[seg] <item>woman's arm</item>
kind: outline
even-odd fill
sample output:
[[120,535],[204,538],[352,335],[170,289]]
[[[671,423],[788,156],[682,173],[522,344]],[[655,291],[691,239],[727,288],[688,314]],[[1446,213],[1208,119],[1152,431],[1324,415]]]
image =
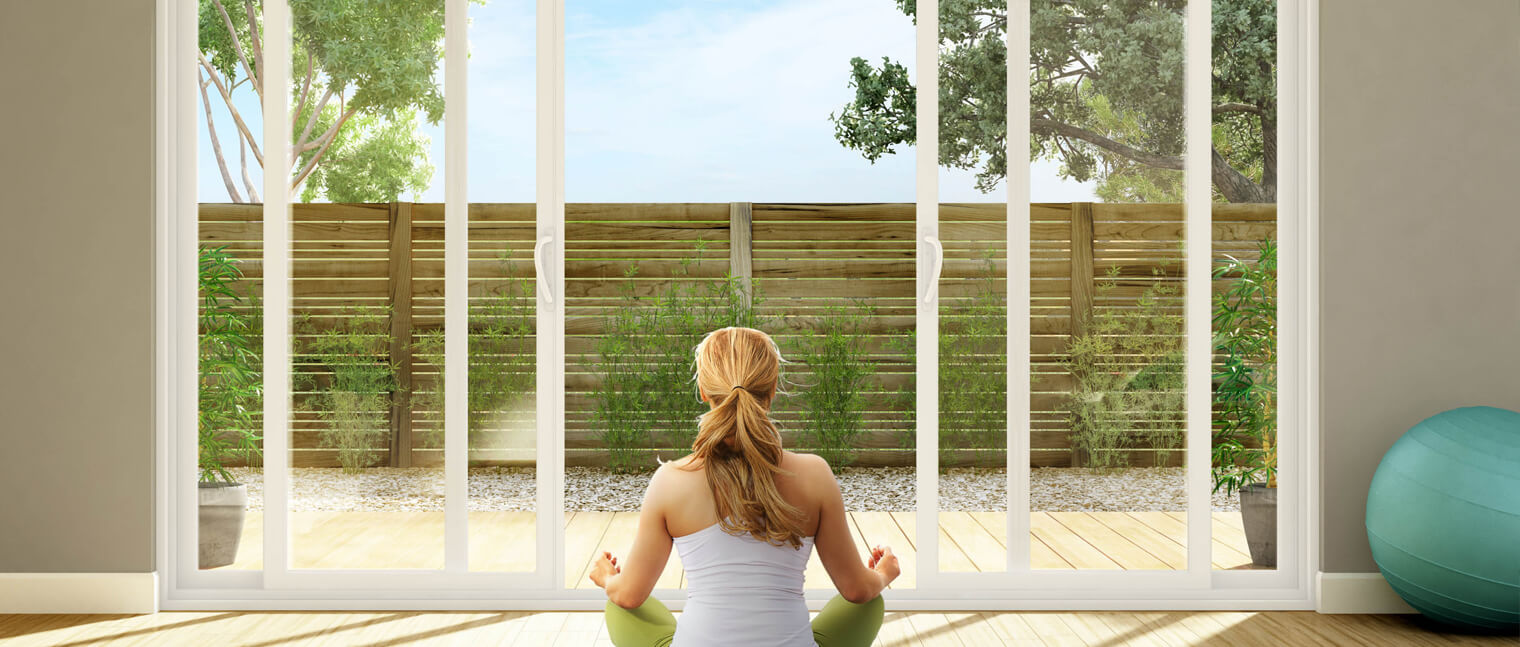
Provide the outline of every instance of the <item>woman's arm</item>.
[[876,598],[899,573],[897,558],[885,547],[873,549],[870,564],[863,562],[851,535],[841,494],[831,470],[824,459],[814,456],[807,456],[817,464],[809,470],[808,481],[810,489],[821,494],[819,525],[815,540],[819,558],[842,597],[852,603],[861,604]]
[[651,480],[642,504],[634,543],[626,560],[620,561],[609,553],[599,556],[590,573],[591,580],[605,590],[609,600],[621,607],[631,609],[641,606],[651,593],[668,560],[673,542],[664,522],[663,490],[669,486],[661,476],[668,468],[662,465]]

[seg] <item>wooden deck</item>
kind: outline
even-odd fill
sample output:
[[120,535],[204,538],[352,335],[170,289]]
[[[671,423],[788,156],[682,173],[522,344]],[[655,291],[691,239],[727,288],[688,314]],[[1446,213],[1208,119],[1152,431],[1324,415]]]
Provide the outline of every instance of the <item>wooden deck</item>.
[[[1185,568],[1185,512],[1035,512],[1031,519],[1031,560],[1035,569],[1179,570]],[[443,512],[291,512],[293,567],[300,569],[443,569]],[[941,570],[961,572],[998,571],[1005,569],[1005,512],[941,512],[939,520]],[[535,529],[532,512],[471,512],[469,545],[472,570],[518,572],[533,569]],[[566,587],[592,588],[587,576],[593,557],[603,551],[626,556],[637,524],[637,512],[578,512],[566,514]],[[892,546],[905,567],[894,588],[913,588],[917,538],[913,512],[854,512],[849,514],[856,542],[863,552],[878,544]],[[1211,560],[1215,569],[1251,568],[1238,512],[1215,512]],[[257,569],[262,567],[262,516],[251,511],[245,524],[239,562],[228,568]],[[685,585],[684,572],[674,552],[656,588],[678,588]],[[832,588],[816,554],[809,564],[805,577],[810,588]]]

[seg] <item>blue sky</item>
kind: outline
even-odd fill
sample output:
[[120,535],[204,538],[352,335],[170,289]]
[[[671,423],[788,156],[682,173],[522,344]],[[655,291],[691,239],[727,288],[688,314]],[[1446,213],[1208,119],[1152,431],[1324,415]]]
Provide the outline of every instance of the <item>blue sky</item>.
[[[884,55],[912,66],[913,24],[890,0],[794,0],[790,1],[678,0],[645,1],[568,0],[566,12],[566,200],[571,202],[914,201],[913,148],[905,147],[873,164],[836,142],[829,117],[850,99],[848,60],[857,55],[878,62]],[[522,0],[491,0],[484,6],[471,5],[469,115],[469,200],[473,202],[526,202],[534,200],[534,2]],[[1091,185],[1058,180],[1053,163],[1040,161],[1032,169],[1033,201],[1094,200]],[[972,173],[945,169],[941,174],[941,201],[1003,201],[1003,187],[987,195],[974,190]],[[226,192],[207,140],[202,115],[199,188],[202,202],[226,201]],[[431,138],[435,172],[431,186],[413,199],[428,202],[443,201],[443,127],[423,124],[423,133]],[[225,109],[214,108],[225,153],[235,161],[235,141]],[[250,91],[236,100],[245,119],[257,130],[258,111]]]

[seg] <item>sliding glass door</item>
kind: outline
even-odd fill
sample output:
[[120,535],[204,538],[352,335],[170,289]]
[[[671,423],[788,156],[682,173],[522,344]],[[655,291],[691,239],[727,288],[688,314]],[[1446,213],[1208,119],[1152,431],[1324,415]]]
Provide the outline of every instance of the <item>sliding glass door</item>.
[[[857,547],[891,546],[904,566],[888,597],[911,604],[1133,600],[1289,599],[1306,589],[1303,296],[1300,39],[1304,2],[1180,1],[951,3],[868,0],[625,3],[596,0],[421,0],[374,5],[325,0],[176,3],[180,112],[195,115],[193,210],[198,283],[181,324],[197,331],[178,364],[192,374],[174,445],[174,594],[186,599],[412,600],[427,596],[515,606],[595,606],[601,594],[586,577],[597,554],[627,555],[652,470],[689,452],[705,405],[693,388],[693,351],[704,333],[727,326],[757,327],[774,337],[786,362],[773,413],[786,448],[824,456],[836,472]],[[666,601],[680,600],[686,577],[675,553],[655,588]],[[809,599],[827,600],[833,587],[815,556],[806,573]]]
[[[863,148],[855,133],[862,120],[887,112],[911,125],[915,107],[901,95],[873,105],[866,79],[851,79],[852,60],[913,60],[913,20],[889,4],[846,1],[733,3],[679,2],[640,4],[571,0],[566,3],[566,232],[565,587],[595,592],[587,570],[600,553],[628,554],[644,489],[659,463],[687,455],[697,432],[697,417],[708,408],[693,387],[693,351],[705,333],[728,326],[755,327],[773,336],[786,363],[771,411],[786,447],[823,456],[837,473],[857,546],[889,545],[900,554],[912,556],[915,463],[913,449],[914,180],[910,142],[896,143],[891,151]],[[674,553],[656,589],[683,589],[686,576]],[[833,588],[816,555],[805,572],[808,590]],[[912,589],[916,578],[911,571],[893,586]]]

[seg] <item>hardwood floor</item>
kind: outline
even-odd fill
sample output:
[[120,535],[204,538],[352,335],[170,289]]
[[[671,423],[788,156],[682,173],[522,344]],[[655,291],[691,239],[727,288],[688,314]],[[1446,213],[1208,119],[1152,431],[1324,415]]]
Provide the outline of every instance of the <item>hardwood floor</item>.
[[[1031,560],[1036,569],[1179,570],[1186,566],[1186,525],[1184,512],[1034,512],[1031,517]],[[443,512],[292,512],[292,564],[300,569],[438,569],[443,567]],[[940,569],[947,571],[1000,571],[1006,563],[1005,512],[940,512]],[[473,569],[508,572],[530,570],[534,563],[534,515],[526,512],[470,512],[470,562]],[[625,556],[637,526],[637,512],[577,512],[566,514],[566,586],[574,589],[593,586],[585,577],[593,557],[606,550]],[[892,546],[906,570],[894,588],[912,588],[915,584],[912,570],[917,544],[915,520],[912,512],[851,512],[850,517],[857,544],[863,551],[877,544]],[[1251,568],[1239,512],[1215,512],[1212,518],[1211,560],[1215,569]],[[255,511],[247,516],[236,569],[262,568],[262,517]],[[684,571],[674,553],[656,588],[684,587]],[[815,555],[807,569],[808,586],[829,587],[828,579]]]
[[[278,645],[340,646],[463,645],[610,647],[600,613],[456,612],[167,612],[143,616],[54,615],[0,615],[0,644],[9,647],[177,646],[181,645],[266,647]],[[1452,645],[1518,645],[1520,637],[1447,634],[1414,616],[1319,615],[1312,612],[1145,612],[891,613],[887,617],[875,645],[887,647],[1079,646],[1110,647],[1124,645],[1216,645],[1266,647],[1326,645],[1415,646]]]

